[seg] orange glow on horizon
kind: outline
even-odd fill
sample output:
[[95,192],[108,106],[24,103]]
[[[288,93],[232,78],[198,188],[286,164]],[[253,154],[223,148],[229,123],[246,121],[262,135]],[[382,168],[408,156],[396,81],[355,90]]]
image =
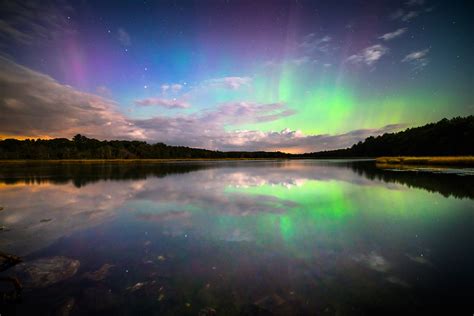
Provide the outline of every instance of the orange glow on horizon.
[[40,139],[49,140],[54,138],[47,135],[38,135],[34,136],[24,135],[12,135],[0,134],[0,140],[11,139],[23,140],[30,139],[35,139],[33,140]]

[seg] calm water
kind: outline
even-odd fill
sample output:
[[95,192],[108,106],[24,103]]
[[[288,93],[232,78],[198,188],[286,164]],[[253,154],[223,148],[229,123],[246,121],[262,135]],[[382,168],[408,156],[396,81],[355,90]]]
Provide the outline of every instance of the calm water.
[[0,167],[0,237],[0,250],[24,257],[24,263],[3,272],[0,276],[16,275],[24,286],[21,299],[15,303],[1,303],[2,315],[152,314],[157,315],[350,315],[378,314],[389,311],[411,311],[421,314],[464,312],[471,316],[474,310],[474,175],[378,170],[372,162],[331,161],[244,161],[159,164],[56,165],[52,164],[4,165]]

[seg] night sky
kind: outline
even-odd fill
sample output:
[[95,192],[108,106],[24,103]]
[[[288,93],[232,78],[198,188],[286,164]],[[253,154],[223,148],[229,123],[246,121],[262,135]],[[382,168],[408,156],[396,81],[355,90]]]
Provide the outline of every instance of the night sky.
[[391,132],[441,119],[474,114],[474,6],[472,1],[433,1],[427,0],[379,1],[93,1],[1,1],[0,26],[0,137],[71,137],[77,133],[100,139],[129,139],[222,150],[278,150],[290,152],[314,151],[347,147],[368,136]]

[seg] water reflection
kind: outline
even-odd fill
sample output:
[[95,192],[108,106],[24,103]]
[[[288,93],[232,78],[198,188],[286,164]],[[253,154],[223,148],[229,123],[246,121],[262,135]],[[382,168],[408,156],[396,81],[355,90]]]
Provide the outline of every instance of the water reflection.
[[[309,177],[313,179],[346,177],[345,181],[361,181],[362,177],[372,180],[379,180],[389,183],[398,183],[412,187],[425,189],[431,192],[438,192],[447,197],[452,196],[460,198],[474,198],[474,187],[472,183],[471,168],[466,176],[452,173],[414,172],[399,172],[392,170],[377,168],[373,162],[361,160],[357,161],[323,161],[316,162],[310,161],[275,161],[217,162],[201,162],[161,163],[157,164],[147,163],[98,163],[88,164],[32,162],[21,164],[0,164],[0,184],[39,184],[43,183],[64,184],[71,182],[77,187],[104,180],[142,180],[151,177],[164,177],[175,174],[183,174],[204,169],[227,168],[254,168],[265,181],[286,182],[290,184],[298,178],[305,178]],[[273,177],[266,177],[262,165],[267,168],[276,169],[285,169],[277,174],[277,178]],[[252,176],[241,180],[243,185],[248,185],[253,181]],[[356,176],[343,170],[345,168],[351,169],[361,177]]]
[[[30,303],[16,308],[26,313],[32,305],[47,311],[53,296],[57,309],[69,304],[82,313],[159,311],[163,314],[196,314],[204,309],[217,311],[224,314],[243,314],[273,313],[278,314],[347,313],[389,309],[395,306],[408,308],[429,302],[428,293],[440,299],[439,304],[448,299],[450,290],[466,297],[460,306],[466,307],[472,295],[474,276],[469,267],[474,261],[462,242],[473,237],[471,232],[474,224],[471,177],[456,175],[394,172],[376,169],[372,162],[277,161],[211,162],[166,164],[118,164],[62,165],[46,164],[0,168],[0,205],[6,209],[0,213],[2,250],[24,256],[32,265],[47,262],[74,263],[74,273],[41,291],[32,288],[28,295]],[[456,271],[446,269],[454,262],[460,268]],[[457,278],[457,271],[463,271],[462,281]],[[10,273],[26,274],[22,269]]]

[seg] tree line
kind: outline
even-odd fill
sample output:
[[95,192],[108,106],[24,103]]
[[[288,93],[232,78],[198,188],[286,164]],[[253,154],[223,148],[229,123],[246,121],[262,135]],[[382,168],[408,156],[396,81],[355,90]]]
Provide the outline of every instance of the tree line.
[[419,127],[411,128],[395,133],[388,133],[375,137],[369,137],[349,148],[343,149],[302,154],[291,154],[279,152],[271,152],[259,151],[255,152],[237,151],[226,152],[192,148],[181,146],[170,146],[163,143],[149,144],[143,141],[107,140],[101,141],[78,134],[71,140],[64,138],[59,138],[47,140],[39,139],[28,139],[24,140],[6,139],[0,141],[0,159],[126,159],[190,159],[194,158],[215,159],[238,158],[333,158],[360,157],[397,156],[433,156],[474,155],[474,115],[466,117],[458,117],[451,119],[446,119]]
[[237,158],[285,158],[291,155],[280,152],[242,152],[238,151],[226,152],[192,148],[181,146],[170,146],[163,143],[149,144],[143,141],[128,141],[122,140],[102,141],[94,139],[78,134],[71,140],[64,138],[59,138],[47,140],[41,139],[29,139],[23,140],[11,139],[7,139],[0,141],[0,159],[36,159],[40,160],[59,159],[188,159],[197,158],[214,159]]
[[305,157],[323,158],[336,157],[369,157],[392,156],[459,156],[474,155],[474,115],[464,117],[457,117],[450,119],[443,119],[435,123],[431,123],[420,127],[411,128],[395,133],[387,133],[375,137],[371,136],[347,149],[342,149],[304,154]]

